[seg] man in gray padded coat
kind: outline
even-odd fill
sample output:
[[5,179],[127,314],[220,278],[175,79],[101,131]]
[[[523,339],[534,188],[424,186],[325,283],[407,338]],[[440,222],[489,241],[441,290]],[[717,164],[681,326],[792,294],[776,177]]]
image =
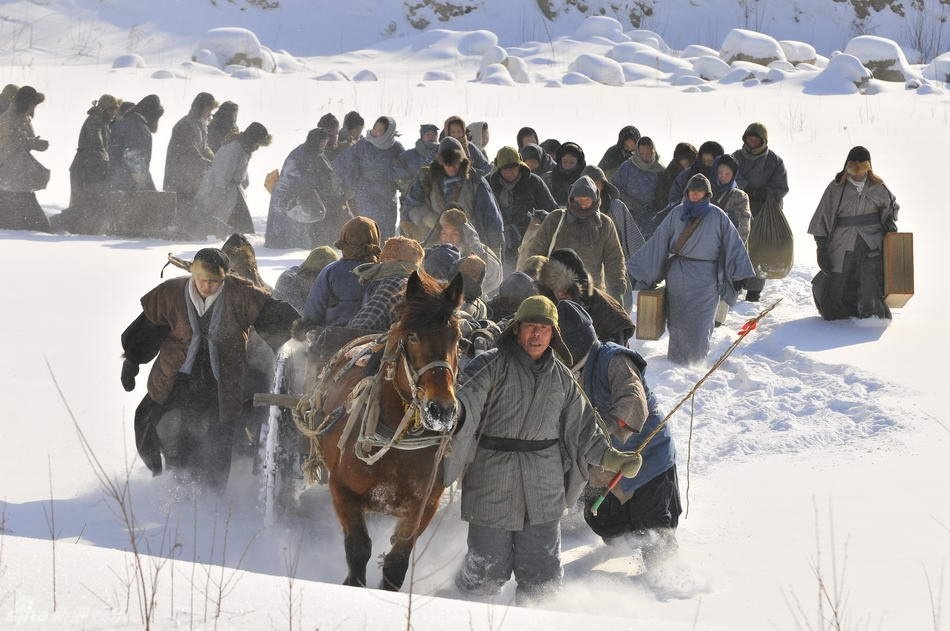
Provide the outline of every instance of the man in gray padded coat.
[[496,594],[514,573],[517,584],[516,596],[519,602],[542,596],[560,586],[561,577],[559,521],[566,507],[575,504],[588,479],[588,467],[592,466],[634,477],[642,464],[640,456],[613,450],[598,424],[596,413],[570,374],[570,356],[558,331],[556,306],[544,296],[531,296],[521,304],[511,325],[499,336],[498,347],[480,355],[467,366],[459,381],[458,399],[466,415],[444,466],[447,485],[462,476],[461,517],[469,523],[468,551],[455,581],[462,592],[486,595]]

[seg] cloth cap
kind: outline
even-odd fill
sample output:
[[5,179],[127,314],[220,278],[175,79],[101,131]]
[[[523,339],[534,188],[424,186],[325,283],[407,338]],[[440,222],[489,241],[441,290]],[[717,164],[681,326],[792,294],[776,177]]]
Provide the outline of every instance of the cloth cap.
[[747,127],[742,137],[743,142],[745,142],[747,136],[755,136],[761,139],[764,143],[768,143],[768,133],[765,125],[757,122],[753,122]]
[[417,266],[421,263],[425,255],[421,245],[416,240],[401,236],[395,236],[387,239],[383,246],[380,255],[380,262],[400,261],[407,262]]
[[459,251],[454,245],[448,244],[441,244],[430,248],[425,252],[424,269],[429,275],[439,280],[447,280],[453,269],[461,257]]
[[869,150],[862,146],[855,146],[848,153],[846,161],[849,162],[870,162],[871,158]]
[[322,269],[331,263],[339,260],[339,256],[334,249],[329,246],[321,246],[311,250],[306,259],[301,263],[300,270],[309,272],[317,275]]
[[697,173],[691,177],[687,184],[686,189],[687,192],[692,191],[702,191],[707,197],[712,195],[712,189],[710,181],[702,173]]
[[190,267],[191,273],[196,277],[205,280],[210,280],[223,281],[225,278],[230,268],[230,260],[223,250],[216,248],[205,248],[198,251],[195,256]]
[[570,352],[575,362],[579,362],[587,355],[597,338],[594,326],[591,317],[578,303],[568,300],[558,301],[557,307],[559,319],[559,327],[564,343]]
[[380,253],[380,238],[378,226],[375,221],[362,216],[358,216],[349,220],[343,225],[339,240],[333,245],[342,252],[344,258],[375,262],[376,258]]
[[562,362],[570,366],[573,362],[570,352],[564,343],[558,325],[558,311],[554,303],[544,296],[534,295],[523,300],[519,306],[511,323],[502,333],[498,340],[500,344],[507,340],[515,340],[517,328],[520,323],[538,323],[547,324],[553,327],[550,348],[560,357]]
[[494,162],[494,166],[499,169],[516,165],[523,165],[520,154],[518,152],[514,147],[508,146],[504,146],[497,151]]
[[426,123],[420,125],[419,131],[420,137],[427,133],[438,133],[439,129],[436,124]]

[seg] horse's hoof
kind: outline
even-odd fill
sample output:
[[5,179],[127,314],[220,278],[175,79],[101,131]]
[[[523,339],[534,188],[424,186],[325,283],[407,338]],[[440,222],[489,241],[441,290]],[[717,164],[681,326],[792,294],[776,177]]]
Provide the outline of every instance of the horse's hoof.
[[384,578],[380,584],[380,589],[386,591],[396,592],[400,591],[401,587],[401,582],[398,586]]
[[347,577],[343,583],[344,586],[359,587],[365,587],[365,581],[360,581],[351,577]]

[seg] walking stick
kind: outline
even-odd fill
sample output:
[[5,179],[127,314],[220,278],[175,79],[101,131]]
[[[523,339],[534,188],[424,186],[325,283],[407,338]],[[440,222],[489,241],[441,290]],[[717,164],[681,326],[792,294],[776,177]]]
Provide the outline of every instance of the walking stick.
[[[750,332],[756,329],[759,322],[781,302],[781,297],[755,317],[745,322],[738,332],[738,337],[726,350],[707,372],[673,408],[632,454],[640,455],[657,434],[662,430],[669,420],[695,393],[702,385],[726,360]],[[619,471],[612,479],[603,494],[598,497],[591,507],[592,516],[597,516],[598,510],[608,495],[619,483],[624,476]]]

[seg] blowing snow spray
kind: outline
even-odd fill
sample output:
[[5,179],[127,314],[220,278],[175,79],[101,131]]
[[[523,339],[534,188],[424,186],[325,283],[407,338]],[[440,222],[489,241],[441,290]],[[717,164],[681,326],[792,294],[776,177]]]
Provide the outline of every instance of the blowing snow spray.
[[[671,410],[658,425],[646,438],[633,453],[640,455],[654,438],[662,429],[673,415],[689,400],[702,385],[726,360],[750,332],[756,329],[760,320],[770,312],[782,301],[781,297],[755,317],[745,322],[738,332],[738,337],[726,350],[707,372]],[[624,476],[619,471],[612,479],[604,493],[600,495],[592,505],[591,510],[592,515],[597,516],[600,507],[608,495],[619,483]]]

